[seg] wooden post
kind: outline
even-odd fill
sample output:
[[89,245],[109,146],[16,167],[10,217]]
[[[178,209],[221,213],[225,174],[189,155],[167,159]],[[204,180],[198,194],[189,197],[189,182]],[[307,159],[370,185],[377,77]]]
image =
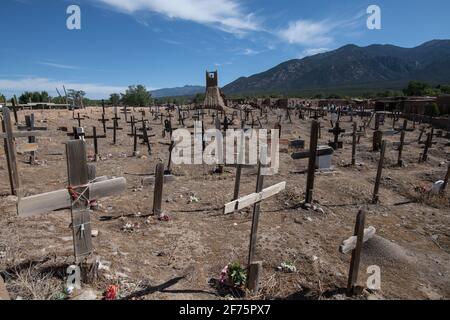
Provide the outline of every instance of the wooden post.
[[240,139],[241,150],[239,150],[239,156],[236,169],[235,183],[234,190],[233,201],[238,199],[239,197],[240,186],[240,182],[242,170],[242,163],[245,158],[244,152],[245,148],[244,143],[245,143],[245,139],[244,132],[245,122],[241,120],[241,141]]
[[15,122],[15,124],[18,124],[17,107],[18,109],[17,98],[14,94],[14,97],[15,98],[11,99],[13,111]]
[[16,154],[16,150],[10,114],[10,110],[6,107],[2,107],[3,119],[3,131],[6,135],[4,142],[5,153],[7,160],[8,170],[12,195],[19,196],[20,182]]
[[251,292],[256,293],[259,291],[260,285],[260,280],[262,272],[262,263],[263,262],[260,261],[256,262],[252,262],[249,266],[248,270],[248,274],[247,287]]
[[420,143],[424,132],[425,131],[425,127],[421,127],[419,136],[418,141],[418,143]]
[[427,142],[426,140],[424,151],[422,155],[421,162],[426,162],[428,159],[428,154],[429,148],[430,148],[432,144],[432,140],[433,136],[432,132],[431,132],[427,134]]
[[379,130],[377,130],[373,132],[373,152],[378,152],[380,149],[383,137],[383,132]]
[[404,122],[401,133],[400,141],[400,145],[398,151],[399,151],[398,156],[398,166],[401,167],[403,166],[402,154],[403,152],[405,136],[406,131],[407,127],[407,120],[404,120]]
[[[31,115],[27,116],[25,116],[26,125],[29,129],[27,130],[33,131],[35,126],[35,118],[33,112]],[[36,155],[35,151],[31,151],[30,160],[30,164],[34,164],[35,163]],[[29,136],[28,141],[30,143],[35,143],[37,138]]]
[[98,143],[96,127],[94,125],[93,130],[94,147],[95,158],[95,162],[99,161],[98,160]]
[[384,163],[384,160],[386,148],[386,141],[383,141],[382,143],[380,157],[375,184],[372,202],[373,204],[377,204],[379,201],[379,188],[382,176],[382,172]]
[[76,263],[80,263],[91,254],[92,250],[91,232],[89,200],[89,195],[90,191],[88,186],[89,180],[89,173],[86,155],[86,145],[84,140],[71,140],[66,143],[66,147],[69,189],[71,196],[71,212],[74,248]]
[[305,204],[311,204],[313,200],[314,181],[315,177],[316,163],[317,156],[318,136],[319,122],[313,119],[311,130],[309,157],[308,172],[306,190],[305,200]]
[[160,215],[162,212],[162,196],[163,192],[164,176],[164,165],[163,163],[159,163],[156,167],[155,176],[154,196],[153,203],[153,215]]
[[133,147],[133,156],[137,156],[137,129],[135,126],[133,132],[134,136],[133,139],[134,140]]
[[356,154],[357,136],[357,124],[355,121],[353,124],[352,145],[352,166],[355,166],[356,164]]
[[117,125],[118,127],[117,123],[117,119],[116,117],[113,121],[113,143],[115,146],[116,142],[116,135]]
[[365,216],[365,211],[360,210],[357,216],[354,233],[354,236],[357,236],[357,240],[356,247],[352,252],[348,281],[347,290],[347,295],[351,296],[355,294],[355,288],[357,283],[360,260],[363,243],[364,236]]
[[446,190],[448,183],[448,182],[450,175],[450,161],[448,164],[448,167],[446,175],[444,179],[444,183],[442,187],[441,192],[444,192]]
[[149,156],[150,154],[151,156],[151,147],[148,134],[146,125],[144,119],[142,119],[143,141],[147,146]]
[[[248,262],[247,266],[249,267],[251,264],[253,262],[256,250],[257,234],[259,221],[260,211],[260,202],[256,202],[253,207],[253,212],[251,232],[250,239],[249,249]],[[261,163],[259,163],[258,166],[256,193],[260,193],[263,189],[264,177],[261,173]]]

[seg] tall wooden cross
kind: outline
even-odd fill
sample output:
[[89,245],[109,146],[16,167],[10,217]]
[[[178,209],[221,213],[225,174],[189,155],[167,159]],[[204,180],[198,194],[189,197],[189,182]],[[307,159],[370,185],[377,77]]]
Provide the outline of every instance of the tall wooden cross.
[[123,130],[123,128],[119,127],[118,122],[118,121],[120,118],[116,115],[113,119],[112,117],[113,123],[113,127],[107,127],[108,130],[113,130],[113,144],[116,144],[117,138],[117,131],[119,130]]

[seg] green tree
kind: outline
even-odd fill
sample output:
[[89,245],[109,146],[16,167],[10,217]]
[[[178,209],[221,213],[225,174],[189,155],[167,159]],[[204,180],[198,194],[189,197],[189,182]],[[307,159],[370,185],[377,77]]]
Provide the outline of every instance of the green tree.
[[193,103],[198,104],[203,103],[205,99],[205,94],[197,93],[199,94],[196,94],[193,100]]
[[450,85],[441,85],[437,87],[440,89],[440,90],[442,94],[450,94]]
[[51,98],[50,98],[49,94],[45,91],[39,92],[31,92],[25,91],[19,98],[19,103],[24,104],[31,102],[35,103],[40,102],[49,102]]
[[435,96],[440,94],[440,89],[431,87],[430,85],[424,82],[418,81],[410,81],[407,88],[406,87],[403,91],[406,96]]
[[0,94],[0,102],[2,102],[6,103],[6,97],[2,94]]
[[120,94],[114,93],[110,95],[110,100],[109,98],[110,103],[114,106],[118,106],[120,102]]
[[125,93],[126,94],[122,94],[122,101],[125,105],[129,106],[144,107],[152,104],[152,96],[150,91],[147,91],[146,87],[142,85],[135,85],[133,86],[129,86]]
[[326,98],[329,99],[341,99],[342,97],[341,95],[337,94],[331,94]]
[[70,102],[70,99],[73,103],[74,104],[79,106],[84,105],[85,96],[86,94],[85,92],[81,90],[77,90],[69,89],[67,92],[67,96]]
[[433,103],[431,107],[431,115],[436,117],[440,115],[440,110],[439,106],[435,103]]

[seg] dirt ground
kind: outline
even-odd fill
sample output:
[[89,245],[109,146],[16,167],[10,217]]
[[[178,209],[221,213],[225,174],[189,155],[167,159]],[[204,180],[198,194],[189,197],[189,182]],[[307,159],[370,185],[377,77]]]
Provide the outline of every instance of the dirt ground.
[[[246,298],[279,299],[346,299],[340,289],[346,287],[350,256],[338,253],[339,245],[353,233],[356,215],[361,207],[367,210],[366,225],[377,228],[377,236],[364,244],[358,284],[366,286],[368,265],[378,265],[381,269],[381,291],[366,291],[356,299],[450,299],[450,193],[434,197],[423,191],[430,188],[433,182],[444,178],[450,153],[449,140],[436,138],[427,163],[418,163],[421,147],[417,142],[419,133],[418,126],[415,132],[406,132],[406,141],[411,142],[404,150],[405,167],[397,167],[397,150],[392,144],[388,144],[378,205],[370,205],[379,155],[371,151],[373,129],[368,129],[357,149],[357,166],[351,167],[351,137],[344,137],[344,148],[333,154],[334,171],[317,173],[314,194],[315,204],[324,211],[303,210],[300,205],[305,193],[307,160],[292,160],[286,146],[281,146],[279,175],[265,177],[265,187],[287,181],[286,191],[263,202],[258,234],[257,259],[263,261],[263,274],[260,293]],[[124,176],[127,180],[127,191],[114,197],[101,199],[99,208],[92,213],[92,228],[100,232],[93,240],[94,254],[101,260],[99,280],[92,286],[100,295],[110,284],[118,284],[121,297],[137,299],[229,299],[212,285],[225,265],[237,261],[246,264],[252,215],[251,209],[224,216],[221,209],[233,196],[235,169],[227,167],[222,175],[210,175],[212,167],[206,165],[172,166],[176,181],[164,185],[163,208],[170,218],[167,223],[150,216],[153,200],[153,186],[142,187],[141,180],[144,175],[152,175],[160,158],[167,164],[169,136],[163,138],[161,120],[154,120],[146,111],[151,126],[153,154],[148,156],[145,145],[139,145],[140,156],[133,157],[133,139],[129,136],[130,126],[121,119],[117,144],[112,146],[112,131],[108,129],[107,138],[98,140],[101,160],[97,162],[97,176]],[[65,283],[65,270],[73,261],[69,209],[25,219],[17,217],[15,197],[11,197],[5,155],[1,147],[0,154],[0,270],[12,299],[59,299]],[[38,165],[26,164],[29,155],[18,155],[23,197],[65,188],[67,179],[64,141],[68,139],[64,132],[55,130],[61,126],[77,126],[70,110],[34,110],[37,126],[47,126],[55,135],[51,137],[39,137]],[[311,121],[296,118],[293,124],[282,121],[282,139],[305,139],[308,148]],[[88,108],[79,112],[88,117],[82,124],[90,135],[93,125],[101,135],[101,108]],[[255,192],[256,169],[243,169],[240,196]],[[321,146],[332,139],[329,121],[322,121]],[[297,272],[287,273],[276,269],[283,261],[294,264]],[[349,117],[343,117],[341,126],[351,132]],[[278,117],[274,110],[266,127],[271,128]],[[382,130],[392,130],[392,120],[387,118]],[[386,137],[389,142],[399,142],[400,134]],[[21,122],[30,111],[20,111],[19,116]],[[208,126],[213,127],[211,117],[204,116]],[[93,153],[92,140],[88,140],[89,154]],[[112,109],[107,109],[108,118],[112,118]],[[17,144],[23,143],[27,139],[19,138]],[[134,114],[141,119],[137,108]],[[192,201],[191,196],[198,198],[198,202]]]

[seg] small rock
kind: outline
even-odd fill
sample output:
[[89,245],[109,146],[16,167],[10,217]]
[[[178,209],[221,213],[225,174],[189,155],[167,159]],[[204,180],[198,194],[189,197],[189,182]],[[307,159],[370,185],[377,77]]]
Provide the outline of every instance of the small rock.
[[97,230],[91,230],[91,236],[93,237],[97,237],[99,235],[99,231]]

